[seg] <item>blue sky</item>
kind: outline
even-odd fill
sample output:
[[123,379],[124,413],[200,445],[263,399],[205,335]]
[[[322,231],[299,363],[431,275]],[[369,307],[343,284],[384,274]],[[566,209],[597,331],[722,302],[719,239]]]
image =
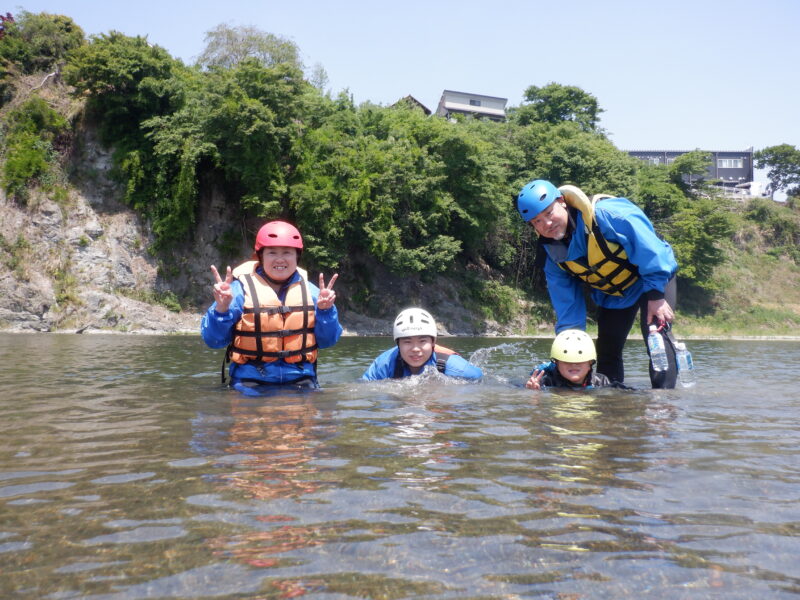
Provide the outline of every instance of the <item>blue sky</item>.
[[221,23],[253,26],[296,42],[307,67],[320,63],[327,72],[332,94],[348,88],[357,103],[367,101],[387,105],[410,93],[434,111],[444,89],[506,97],[511,105],[520,104],[526,87],[554,82],[578,86],[595,96],[604,110],[600,124],[620,149],[736,150],[788,143],[800,147],[800,0],[673,0],[655,3],[638,0],[483,0],[406,0],[387,4],[376,0],[340,0],[333,2],[298,0],[229,0],[225,2],[173,0],[99,3],[95,0],[32,0],[6,9],[69,15],[89,35],[115,30],[131,35],[142,35],[190,64],[203,50],[205,33]]

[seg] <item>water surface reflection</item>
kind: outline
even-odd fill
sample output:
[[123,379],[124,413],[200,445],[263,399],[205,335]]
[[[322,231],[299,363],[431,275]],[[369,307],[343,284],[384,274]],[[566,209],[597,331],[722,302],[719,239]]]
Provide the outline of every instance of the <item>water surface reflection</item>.
[[[7,432],[0,444],[0,595],[11,598],[562,598],[711,598],[796,597],[800,592],[798,493],[800,424],[796,368],[800,361],[800,342],[691,342],[701,381],[693,389],[538,393],[520,388],[532,364],[545,356],[549,340],[459,339],[450,344],[482,365],[488,377],[481,384],[459,384],[437,376],[402,382],[356,383],[358,377],[387,340],[350,337],[322,356],[320,377],[325,389],[310,393],[281,392],[266,398],[246,398],[218,387],[218,355],[193,337],[1,335],[0,356],[9,367],[2,379],[0,414]],[[634,341],[627,348],[632,383],[644,387],[649,379]],[[762,369],[759,380],[741,376],[741,365],[757,356]],[[25,362],[30,356],[47,356],[41,368],[32,371]]]

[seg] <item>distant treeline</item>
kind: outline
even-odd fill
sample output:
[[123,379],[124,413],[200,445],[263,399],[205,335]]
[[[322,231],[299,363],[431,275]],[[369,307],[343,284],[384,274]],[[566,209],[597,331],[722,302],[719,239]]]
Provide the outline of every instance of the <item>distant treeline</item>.
[[[125,186],[125,201],[150,221],[158,251],[192,236],[200,196],[212,187],[221,191],[233,214],[295,221],[306,239],[308,257],[323,268],[346,268],[352,255],[369,255],[396,273],[434,275],[471,263],[487,264],[500,281],[524,288],[534,267],[535,242],[514,209],[514,198],[523,184],[537,177],[576,185],[588,192],[626,196],[639,205],[676,249],[682,279],[701,288],[709,285],[711,271],[723,258],[722,244],[735,231],[738,217],[703,177],[710,157],[699,151],[682,156],[670,165],[647,165],[615,147],[598,124],[601,111],[595,98],[579,88],[555,83],[526,89],[522,105],[510,108],[507,122],[428,116],[403,100],[393,106],[355,105],[348,94],[324,92],[325,73],[318,67],[306,74],[295,45],[280,37],[248,28],[219,27],[207,33],[207,47],[196,65],[189,66],[142,38],[111,32],[86,39],[80,27],[66,16],[24,13],[5,17],[0,41],[3,156],[2,185],[22,202],[29,184],[59,185],[58,170],[78,119],[45,101],[35,90],[22,94],[16,82],[25,75],[56,73],[83,100],[82,115],[97,126],[102,141],[114,150],[115,174]],[[788,232],[787,242],[797,243],[797,230]],[[230,243],[240,229],[232,223]]]

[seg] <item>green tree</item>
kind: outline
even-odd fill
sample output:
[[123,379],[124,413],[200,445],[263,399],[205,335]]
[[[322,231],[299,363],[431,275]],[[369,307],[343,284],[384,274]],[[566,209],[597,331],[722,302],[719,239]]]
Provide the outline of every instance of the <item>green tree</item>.
[[250,26],[240,26],[232,27],[225,24],[221,24],[206,33],[205,38],[206,46],[198,59],[198,64],[205,68],[214,67],[231,68],[236,66],[246,59],[253,58],[257,60],[265,67],[271,67],[282,64],[286,64],[302,69],[298,47],[288,39],[258,29]]
[[16,19],[8,13],[3,18],[2,36],[0,36],[0,105],[9,102],[15,94],[15,79],[22,75],[57,69],[63,64],[68,53],[73,49],[85,43],[83,31],[68,17],[43,13],[35,14],[24,11]]
[[756,152],[754,156],[757,169],[769,169],[767,174],[773,190],[784,190],[790,195],[800,195],[800,151],[795,146],[787,144],[775,145]]
[[84,32],[72,19],[66,16],[43,13],[35,14],[23,10],[14,21],[4,22],[4,34],[0,40],[0,62],[14,64],[23,73],[28,74],[52,69],[64,62],[69,52],[85,43]]
[[713,194],[694,195],[680,176],[684,172],[705,172],[701,153],[688,153],[695,154],[683,163],[664,165],[650,165],[641,163],[637,176],[636,190],[632,198],[639,205],[652,221],[657,232],[668,240],[672,246],[679,264],[678,277],[703,289],[709,289],[713,269],[724,261],[722,248],[733,232],[733,222],[728,201]]
[[319,90],[320,93],[325,93],[329,82],[329,77],[326,70],[324,68],[320,63],[315,63],[311,69],[309,74],[308,79],[312,86]]
[[678,276],[703,289],[712,289],[712,270],[724,261],[723,242],[729,239],[733,232],[733,220],[730,208],[722,198],[704,197],[694,199],[682,207],[668,222],[657,224],[658,230],[664,234],[674,249],[679,265]]
[[142,122],[140,126],[150,150],[129,152],[122,164],[128,183],[127,199],[129,203],[150,216],[160,245],[181,239],[187,235],[193,225],[201,178],[212,177],[230,198],[230,203],[256,216],[272,217],[286,214],[287,173],[293,169],[292,149],[299,130],[297,119],[306,86],[299,70],[286,64],[268,68],[251,58],[230,69],[214,68],[207,72],[187,71],[181,75],[184,103],[172,113],[152,117]]
[[599,114],[604,111],[599,107],[596,97],[575,86],[568,86],[552,82],[543,87],[529,86],[524,93],[525,103],[514,111],[514,118],[521,126],[536,122],[555,124],[565,121],[572,121],[578,124],[582,130],[589,131],[596,130],[599,119]]
[[686,192],[696,191],[694,192],[708,191],[708,183],[706,179],[709,167],[712,165],[712,158],[711,153],[698,150],[679,155],[670,166],[669,164],[669,170],[672,182]]
[[628,197],[634,189],[635,177],[639,164],[638,160],[619,150],[602,133],[585,131],[575,122],[563,122],[556,125],[534,123],[517,131],[514,135],[514,141],[523,152],[522,168],[515,175],[519,187],[532,179],[547,179],[558,185],[570,183],[581,187],[588,193],[606,193]]
[[227,181],[244,196],[246,207],[261,216],[273,216],[286,210],[288,184],[285,178],[294,168],[293,148],[301,127],[299,120],[303,97],[308,85],[302,78],[302,72],[294,65],[282,63],[267,68],[253,58],[245,60],[234,69],[213,71],[208,78],[207,99],[210,109],[205,132],[206,139],[216,146]]
[[[323,249],[312,243],[311,255],[332,266],[347,260],[351,254],[370,254],[397,272],[435,273],[447,270],[459,256],[477,257],[485,252],[487,231],[496,231],[496,222],[508,216],[508,189],[500,147],[494,140],[502,124],[488,124],[470,120],[456,124],[440,119],[429,119],[420,112],[400,104],[390,109],[367,104],[356,109],[345,93],[331,103],[333,109],[319,126],[303,135],[298,152],[302,157],[290,194],[293,210],[312,240],[324,241]],[[510,250],[500,242],[492,247],[496,260],[509,260]]]
[[427,130],[415,127],[419,115],[410,110],[394,111],[368,105],[357,110],[343,94],[336,102],[336,109],[320,127],[304,134],[300,151],[302,159],[298,167],[297,182],[291,189],[292,206],[305,231],[311,231],[310,240],[324,242],[324,248],[310,247],[310,251],[321,264],[337,265],[352,252],[369,253],[397,272],[441,271],[450,264],[461,245],[445,233],[453,211],[452,199],[441,191],[442,165],[424,147],[416,143],[412,133]]
[[87,109],[98,117],[101,125],[101,133],[105,142],[114,144],[118,147],[141,148],[142,135],[139,124],[147,118],[172,112],[182,103],[182,91],[179,79],[175,76],[184,66],[173,58],[161,47],[152,45],[143,37],[130,37],[115,31],[92,38],[90,43],[74,50],[64,71],[65,80],[75,88],[76,94],[88,97]]
[[642,163],[638,170],[636,178],[636,189],[631,198],[648,216],[655,223],[666,223],[686,202],[686,196],[682,187],[675,183],[669,165],[653,165]]
[[[114,149],[114,159],[126,187],[126,202],[151,221],[158,241],[178,239],[188,231],[193,222],[196,191],[194,162],[204,151],[203,147],[196,148],[186,143],[195,139],[190,136],[182,139],[181,152],[171,156],[159,155],[153,146],[158,143],[147,124],[174,113],[184,104],[187,91],[192,82],[192,75],[180,62],[172,58],[162,47],[150,45],[144,37],[131,37],[114,31],[91,38],[90,43],[73,51],[64,70],[65,80],[75,88],[75,93],[87,98],[86,110],[97,120],[102,141]],[[174,132],[164,131],[166,137]]]
[[2,185],[9,194],[21,200],[24,196],[24,190],[31,182],[47,174],[57,162],[58,154],[54,148],[54,142],[68,129],[68,123],[63,117],[50,107],[44,99],[35,95],[28,100],[8,113],[3,124],[5,138],[3,148]]

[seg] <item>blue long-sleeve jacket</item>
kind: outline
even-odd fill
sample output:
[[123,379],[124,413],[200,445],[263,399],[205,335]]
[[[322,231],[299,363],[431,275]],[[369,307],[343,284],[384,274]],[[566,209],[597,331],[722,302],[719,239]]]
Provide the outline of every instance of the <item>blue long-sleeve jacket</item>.
[[[305,361],[297,363],[288,363],[283,360],[277,360],[272,362],[250,361],[244,364],[231,362],[229,372],[231,383],[235,384],[238,380],[247,380],[272,384],[291,383],[307,377],[316,381],[316,372],[313,364]],[[201,321],[201,337],[210,348],[225,348],[230,344],[233,338],[236,324],[243,314],[244,295],[242,285],[239,280],[235,280],[230,284],[234,297],[227,312],[218,314],[215,301],[209,308]],[[315,309],[315,324],[314,333],[318,347],[322,349],[333,346],[341,336],[342,328],[339,322],[337,308],[334,306],[329,309]],[[300,280],[300,276],[296,271],[277,294],[280,301],[284,303],[288,286]],[[315,308],[319,294],[319,288],[309,282],[308,284]],[[259,265],[256,272],[263,276],[263,271]]]
[[[400,359],[399,348],[395,346],[387,350],[377,357],[361,377],[362,381],[373,381],[392,378],[394,375],[396,362]],[[446,360],[444,374],[448,376],[476,380],[482,378],[482,370],[469,362],[459,355],[453,354]],[[430,364],[436,369],[436,351],[432,355],[422,368],[427,368]],[[407,365],[403,363],[402,376],[407,377],[412,375]]]
[[[625,198],[608,198],[596,203],[595,216],[603,237],[608,241],[619,243],[624,249],[630,262],[638,267],[639,278],[618,297],[592,289],[592,298],[597,305],[606,308],[627,308],[637,302],[643,293],[654,299],[662,297],[667,284],[677,271],[678,266],[671,246],[657,235],[651,222],[641,209]],[[583,293],[583,282],[558,266],[552,257],[551,244],[545,243],[544,247],[548,255],[544,268],[550,298],[557,315],[556,333],[569,328],[586,329],[586,305]],[[582,213],[576,211],[576,228],[569,242],[566,260],[574,260],[587,257],[587,246]]]

